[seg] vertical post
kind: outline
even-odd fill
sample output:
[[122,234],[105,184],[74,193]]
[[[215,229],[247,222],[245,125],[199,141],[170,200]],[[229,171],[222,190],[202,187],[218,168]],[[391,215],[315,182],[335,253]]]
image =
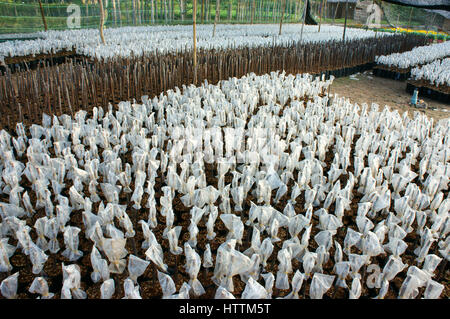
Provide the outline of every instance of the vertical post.
[[255,9],[256,5],[255,0],[253,0],[252,3],[251,19],[251,23],[252,25],[254,21],[254,17]]
[[132,0],[132,13],[133,25],[136,26],[136,5],[135,0]]
[[409,18],[408,23],[408,28],[410,28],[411,24],[412,13],[414,8],[415,7],[411,7]]
[[213,38],[215,35],[216,25],[219,18],[220,12],[220,0],[216,0],[216,8],[214,24],[213,31]]
[[100,10],[100,37],[102,41],[103,44],[105,44],[105,41],[103,33],[104,17],[103,0],[99,0]]
[[324,0],[321,1],[320,12],[320,17],[318,31],[319,33],[321,28],[321,23],[323,12],[323,7],[324,3],[323,5]]
[[282,25],[284,14],[285,14],[286,0],[283,0],[281,12],[280,26],[279,29],[279,35],[281,35],[282,29]]
[[155,24],[155,5],[154,0],[151,0],[151,23],[154,24]]
[[303,11],[302,24],[301,32],[300,43],[302,42],[303,32],[305,22],[306,14],[306,9],[308,4],[308,0],[305,0]]
[[343,34],[343,41],[345,41],[346,28],[347,24],[348,7],[348,0],[346,0],[345,11],[344,29]]
[[48,29],[45,17],[43,8],[41,0],[39,0],[39,2],[40,10],[44,26],[45,31],[49,30]]
[[[204,1],[206,0],[202,0],[201,3],[201,22],[203,25],[204,17]],[[196,4],[195,5],[196,7]],[[195,30],[195,27],[194,28]]]
[[180,0],[180,9],[181,21],[184,21],[185,17],[185,9],[184,0]]
[[194,75],[194,85],[198,84],[197,83],[197,64],[196,45],[196,24],[197,4],[197,0],[193,0],[193,55]]
[[116,8],[116,4],[115,0],[112,0],[113,8],[114,25],[115,27],[117,24],[117,15]]
[[332,24],[334,25],[335,23],[335,19],[337,14],[338,8],[340,3],[338,3],[340,2],[336,3],[335,12],[334,10],[333,20]]

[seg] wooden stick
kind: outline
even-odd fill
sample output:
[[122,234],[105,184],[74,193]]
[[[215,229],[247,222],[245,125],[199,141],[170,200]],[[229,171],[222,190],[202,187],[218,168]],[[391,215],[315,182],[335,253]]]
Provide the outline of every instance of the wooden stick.
[[323,2],[324,0],[321,1],[320,13],[320,17],[318,31],[319,33],[321,28],[321,24],[323,9]]
[[285,14],[286,0],[283,0],[281,14],[280,24],[279,31],[279,35],[281,35],[282,29],[282,25],[284,14]]
[[100,32],[100,37],[103,44],[105,44],[105,41],[103,33],[104,19],[104,13],[103,4],[103,0],[99,0],[100,10],[100,24],[99,28]]
[[345,11],[345,19],[344,23],[343,38],[344,43],[345,41],[345,37],[347,24],[348,8],[348,0],[346,0]]
[[39,0],[40,11],[44,26],[45,31],[47,31],[48,30],[46,21],[44,12],[41,0]]
[[212,35],[214,38],[215,34],[216,26],[218,19],[219,14],[220,16],[220,0],[216,0],[216,8],[214,24],[213,31],[213,35]]
[[194,1],[193,4],[193,57],[194,77],[194,85],[198,84],[197,83],[197,61],[196,42],[196,20],[197,4],[197,0],[192,0]]
[[302,26],[301,31],[300,43],[302,43],[303,31],[305,22],[306,14],[306,9],[308,4],[308,0],[306,0],[304,5],[303,12]]

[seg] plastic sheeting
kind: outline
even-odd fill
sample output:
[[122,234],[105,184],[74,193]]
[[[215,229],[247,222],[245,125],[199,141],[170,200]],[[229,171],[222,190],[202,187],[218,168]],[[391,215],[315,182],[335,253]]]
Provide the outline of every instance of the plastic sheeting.
[[450,0],[382,0],[383,2],[387,2],[399,5],[411,6],[420,8],[431,9],[436,9],[450,11]]

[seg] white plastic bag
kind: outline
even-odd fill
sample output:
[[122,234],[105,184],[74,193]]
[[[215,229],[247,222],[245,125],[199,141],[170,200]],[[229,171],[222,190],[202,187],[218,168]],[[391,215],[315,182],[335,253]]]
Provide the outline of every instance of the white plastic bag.
[[1,282],[0,287],[0,291],[3,296],[8,299],[14,299],[17,297],[18,281],[19,272],[17,272],[12,275],[9,276]]
[[75,261],[82,257],[83,256],[83,252],[78,249],[79,241],[78,235],[81,230],[80,228],[72,226],[67,226],[66,228],[65,226],[64,236],[64,240],[66,247],[66,248],[62,253],[62,255],[69,259],[71,261]]
[[289,289],[289,287],[288,274],[292,273],[292,266],[291,259],[292,257],[290,251],[287,249],[281,249],[278,253],[277,258],[279,262],[278,271],[277,273],[275,286],[279,289]]
[[128,278],[124,280],[124,297],[121,299],[142,299],[139,292],[139,285],[135,286],[132,280]]
[[52,299],[54,295],[54,294],[49,292],[49,289],[47,281],[42,277],[35,277],[29,289],[29,292],[35,294],[41,294],[40,298],[43,299]]
[[442,293],[443,289],[444,291],[445,286],[433,280],[429,280],[427,283],[425,291],[423,297],[424,295],[424,299],[439,299],[439,297]]
[[323,296],[326,292],[331,287],[334,280],[335,276],[327,275],[319,273],[315,273],[312,280],[309,293],[311,299],[322,299]]
[[128,269],[129,277],[133,282],[134,284],[138,284],[137,282],[137,278],[143,274],[150,263],[149,261],[146,261],[134,255],[130,254],[128,258]]
[[349,292],[349,299],[359,299],[362,291],[360,278],[356,277],[352,280],[351,288]]
[[200,296],[204,294],[205,290],[200,282],[197,278],[197,276],[201,266],[201,259],[197,252],[187,243],[184,244],[184,249],[186,260],[185,268],[190,277],[189,285],[192,287],[193,292],[195,296]]
[[182,227],[180,226],[176,226],[168,231],[167,233],[167,237],[169,241],[170,251],[172,254],[177,255],[181,254],[183,251],[183,249],[182,248],[178,246],[178,241],[181,231]]
[[33,274],[37,274],[41,273],[42,270],[46,261],[47,261],[48,257],[44,252],[43,250],[33,243],[32,242],[30,248],[29,252],[29,256],[33,266],[32,268],[32,272]]
[[236,299],[230,292],[223,287],[219,286],[216,291],[214,298],[215,299]]
[[113,279],[111,278],[103,282],[100,288],[101,295],[101,299],[111,299],[115,291],[115,283]]
[[292,291],[283,299],[299,299],[299,292],[302,286],[305,276],[298,270],[297,270],[294,275],[292,279]]
[[268,299],[269,297],[268,293],[267,292],[264,287],[252,278],[250,277],[242,294],[241,299]]
[[107,257],[110,262],[109,269],[111,273],[119,273],[119,274],[123,272],[126,266],[126,259],[123,259],[127,256],[128,252],[125,248],[126,242],[126,238],[105,238],[103,241],[103,250]]

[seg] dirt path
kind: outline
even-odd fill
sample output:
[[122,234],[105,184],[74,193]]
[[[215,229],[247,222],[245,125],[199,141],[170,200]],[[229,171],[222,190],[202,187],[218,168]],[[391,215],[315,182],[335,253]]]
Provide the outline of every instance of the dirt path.
[[428,109],[419,109],[411,107],[408,104],[411,98],[410,94],[406,92],[406,83],[401,81],[397,81],[374,76],[369,71],[364,74],[358,74],[353,77],[346,77],[335,79],[331,87],[331,93],[336,93],[340,96],[344,96],[350,99],[352,103],[357,103],[361,105],[363,103],[376,103],[380,105],[380,111],[386,104],[392,109],[398,109],[401,114],[406,111],[411,115],[416,111],[423,112],[437,120],[450,117],[450,105],[444,103],[419,96],[419,99],[423,99],[428,105]]

